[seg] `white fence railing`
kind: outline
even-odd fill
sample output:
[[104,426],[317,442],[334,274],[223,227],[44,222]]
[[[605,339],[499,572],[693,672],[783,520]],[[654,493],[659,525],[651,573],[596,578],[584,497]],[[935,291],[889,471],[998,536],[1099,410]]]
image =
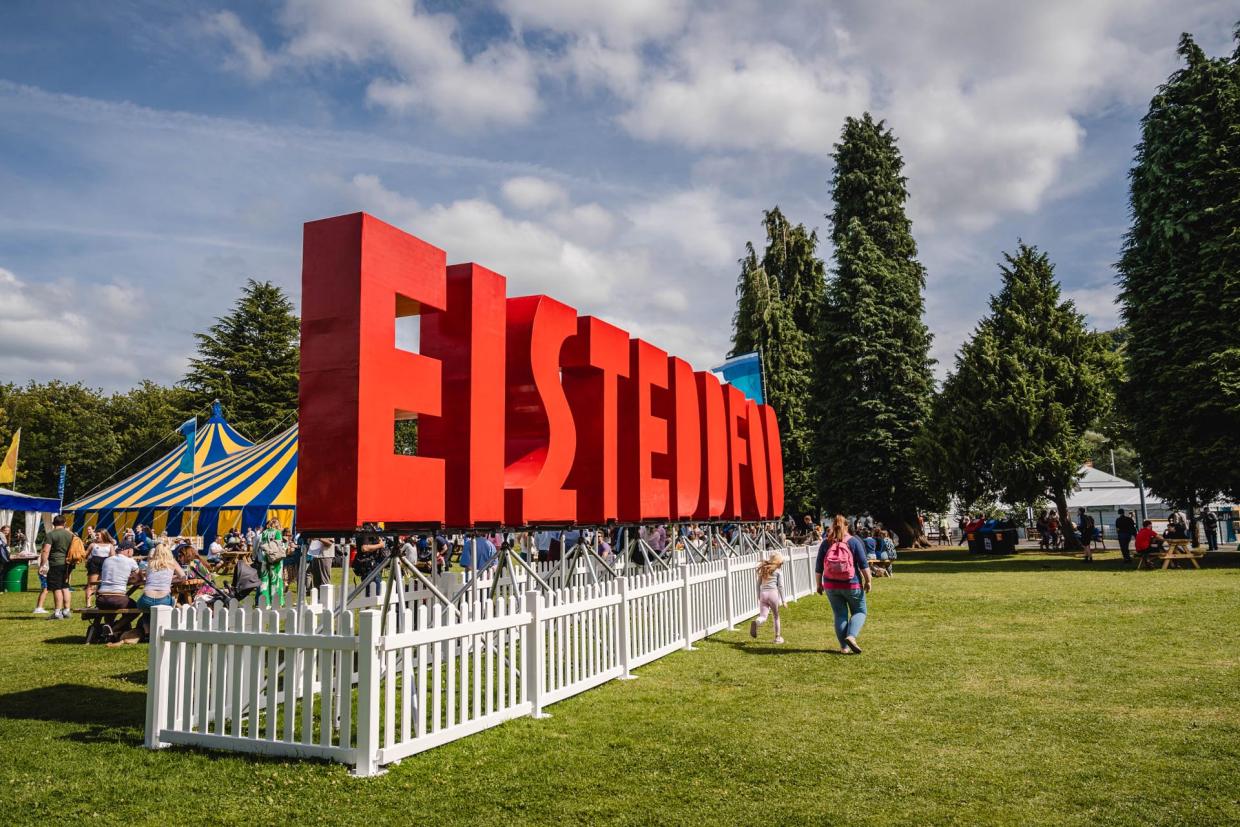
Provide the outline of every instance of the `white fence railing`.
[[[612,679],[631,677],[631,670],[754,616],[757,610],[756,568],[762,557],[754,554],[672,567],[587,583],[574,571],[568,585],[541,592],[532,588],[488,599],[483,591],[453,607],[429,598],[429,590],[411,587],[402,601],[390,605],[385,625],[379,598],[360,598],[346,611],[335,611],[333,587],[324,587],[321,600],[293,609],[157,607],[152,614],[145,743],[152,749],[174,744],[286,756],[323,758],[352,765],[358,775],[372,775],[386,764],[521,716],[543,717],[543,708]],[[790,601],[814,592],[814,548],[785,548],[784,595]]]

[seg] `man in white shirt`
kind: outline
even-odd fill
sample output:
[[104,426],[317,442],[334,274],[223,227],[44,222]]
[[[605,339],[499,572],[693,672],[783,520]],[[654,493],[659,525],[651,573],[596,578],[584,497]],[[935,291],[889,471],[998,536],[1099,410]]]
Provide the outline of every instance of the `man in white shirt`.
[[[106,610],[116,610],[136,607],[136,603],[128,596],[128,588],[131,580],[139,570],[138,564],[132,559],[133,549],[132,544],[122,544],[112,556],[103,561],[95,607]],[[111,630],[114,637],[126,631],[132,622],[131,616],[122,616]]]
[[220,543],[218,537],[215,537],[208,547],[207,558],[208,563],[214,565],[222,560],[222,556],[225,550],[224,546]]

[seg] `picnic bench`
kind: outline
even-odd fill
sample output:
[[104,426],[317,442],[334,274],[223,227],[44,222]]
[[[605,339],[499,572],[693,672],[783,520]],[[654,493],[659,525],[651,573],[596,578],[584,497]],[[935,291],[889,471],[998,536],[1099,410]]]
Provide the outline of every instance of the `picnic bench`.
[[868,562],[871,570],[878,569],[883,569],[889,577],[892,573],[892,565],[895,560],[889,559],[885,560],[879,559],[870,559]]
[[226,550],[222,553],[220,562],[216,564],[213,570],[216,574],[227,575],[232,573],[238,561],[248,556],[251,552],[247,551]]
[[[1192,548],[1189,539],[1183,538],[1165,539],[1165,547],[1160,550],[1156,549],[1138,553],[1138,569],[1151,569],[1158,568],[1167,569],[1184,562],[1190,563],[1193,568],[1200,569],[1199,561],[1204,555],[1204,551]],[[1154,560],[1162,560],[1162,567],[1157,566]]]
[[138,608],[112,609],[89,608],[74,610],[85,621],[90,621],[85,634],[85,644],[106,643],[110,641],[112,625],[122,617],[131,617],[137,620],[144,612]]

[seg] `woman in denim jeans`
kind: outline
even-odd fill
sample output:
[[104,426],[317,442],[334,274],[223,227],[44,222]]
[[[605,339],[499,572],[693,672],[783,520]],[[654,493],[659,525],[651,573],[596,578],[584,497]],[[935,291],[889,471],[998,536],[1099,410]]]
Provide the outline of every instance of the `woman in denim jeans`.
[[174,606],[174,600],[171,594],[171,587],[174,576],[180,579],[185,579],[185,572],[173,557],[169,546],[161,541],[153,549],[148,560],[144,592],[137,602],[137,607],[143,611],[142,624],[145,638],[148,624],[150,609],[154,606]]
[[[860,539],[849,534],[847,517],[836,515],[832,525],[819,548],[816,565],[821,589],[826,592],[833,613],[835,630],[841,654],[860,654],[862,650],[857,639],[865,622],[867,609],[865,595],[870,589],[871,578],[864,545]],[[852,571],[849,577],[833,577],[831,571],[824,571],[824,566],[830,568],[827,562],[828,550],[836,543],[844,543],[852,557]]]

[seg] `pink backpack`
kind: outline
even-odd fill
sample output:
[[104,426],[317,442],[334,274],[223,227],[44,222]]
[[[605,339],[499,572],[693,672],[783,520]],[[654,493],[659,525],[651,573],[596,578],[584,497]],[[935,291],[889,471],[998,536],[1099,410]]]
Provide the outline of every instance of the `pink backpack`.
[[846,540],[837,540],[828,547],[824,560],[823,581],[847,582],[852,580],[856,574],[853,554]]

